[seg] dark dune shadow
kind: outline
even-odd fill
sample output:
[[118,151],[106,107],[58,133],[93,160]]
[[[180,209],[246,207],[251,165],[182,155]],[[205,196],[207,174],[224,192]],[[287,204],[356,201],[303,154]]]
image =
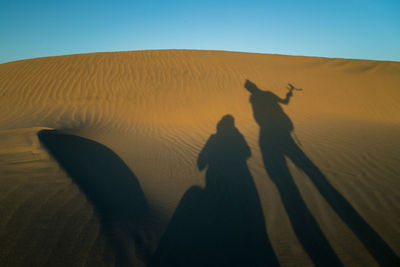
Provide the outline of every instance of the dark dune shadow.
[[399,258],[380,236],[376,232],[359,214],[345,198],[332,186],[321,171],[307,156],[293,139],[291,133],[293,129],[293,125],[289,117],[284,112],[280,104],[288,104],[292,93],[291,89],[283,100],[271,92],[261,90],[252,82],[246,81],[245,88],[251,93],[250,100],[253,110],[254,117],[260,128],[259,143],[266,169],[270,177],[276,185],[279,191],[293,228],[301,244],[317,266],[337,266],[341,264],[305,203],[289,171],[286,160],[288,158],[309,177],[315,186],[333,209],[361,241],[380,265],[385,266],[400,266]]
[[203,190],[197,186],[191,187],[183,196],[170,222],[151,262],[150,266],[279,266],[278,262],[268,238],[265,228],[264,217],[257,191],[246,161],[251,155],[250,149],[242,135],[234,125],[234,120],[232,116],[226,114],[217,125],[217,133],[212,135],[198,156],[198,166],[200,171],[208,166],[206,174],[206,186]]
[[101,144],[85,138],[61,133],[55,130],[43,130],[38,133],[39,139],[58,162],[66,171],[93,205],[102,222],[102,227],[112,246],[115,251],[117,266],[132,266],[135,262],[142,261],[146,262],[151,252],[150,250],[146,230],[149,226],[150,210],[146,199],[137,178],[121,159],[113,151]]

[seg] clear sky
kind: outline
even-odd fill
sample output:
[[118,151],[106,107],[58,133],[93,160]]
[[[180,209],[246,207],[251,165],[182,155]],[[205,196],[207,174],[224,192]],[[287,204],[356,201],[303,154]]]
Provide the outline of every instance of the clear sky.
[[400,0],[338,0],[332,1],[318,0],[304,0],[300,1],[280,0],[246,1],[228,0],[220,1],[216,0],[182,1],[166,0],[162,1],[150,0],[132,1],[42,0],[0,0],[0,63],[28,58],[92,52],[161,49],[198,49],[240,51],[264,53],[400,61]]

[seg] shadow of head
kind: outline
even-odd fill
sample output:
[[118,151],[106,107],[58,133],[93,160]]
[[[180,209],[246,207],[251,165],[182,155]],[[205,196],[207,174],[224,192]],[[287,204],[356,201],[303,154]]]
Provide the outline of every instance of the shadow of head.
[[247,79],[246,78],[245,84],[246,85],[244,85],[247,90],[251,93],[253,93],[260,90],[254,83]]
[[221,120],[217,123],[217,133],[222,133],[231,131],[235,129],[235,123],[234,118],[232,115],[228,114],[224,116],[223,116]]

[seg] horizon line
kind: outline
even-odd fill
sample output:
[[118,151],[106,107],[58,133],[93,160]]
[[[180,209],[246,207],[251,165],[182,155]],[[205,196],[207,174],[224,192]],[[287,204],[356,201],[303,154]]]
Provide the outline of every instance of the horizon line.
[[203,49],[181,48],[157,48],[153,49],[148,49],[126,50],[121,50],[101,51],[85,52],[81,52],[69,54],[62,54],[45,56],[41,56],[29,58],[24,58],[1,62],[0,65],[14,62],[39,59],[57,57],[69,56],[94,54],[107,53],[132,52],[158,51],[201,51],[220,52],[243,53],[252,54],[267,55],[290,56],[298,57],[321,58],[330,59],[353,60],[372,61],[387,62],[400,63],[400,60],[371,59],[367,58],[360,58],[338,57],[321,56],[311,55],[302,55],[293,53],[293,54],[290,53],[286,54],[276,53],[258,52],[238,50],[211,49]]

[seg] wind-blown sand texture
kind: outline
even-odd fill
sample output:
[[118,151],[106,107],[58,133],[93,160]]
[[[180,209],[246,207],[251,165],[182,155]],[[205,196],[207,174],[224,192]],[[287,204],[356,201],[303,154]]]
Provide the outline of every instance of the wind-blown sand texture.
[[[224,253],[223,248],[214,245],[214,236],[200,236],[195,232],[220,227],[211,222],[209,228],[201,228],[212,214],[226,214],[224,231],[242,231],[240,226],[259,221],[259,234],[265,238],[265,261],[274,264],[274,256],[281,266],[326,266],[331,265],[360,266],[395,265],[399,263],[400,240],[400,63],[229,52],[167,50],[86,54],[32,59],[0,64],[0,266],[110,266],[130,263],[140,266],[150,261],[154,266],[179,265],[177,258],[187,258],[199,256],[194,251],[182,250],[182,242],[202,252],[200,245],[214,247],[206,253]],[[216,191],[204,181],[216,175],[211,161],[200,172],[198,158],[211,134],[215,140],[226,140],[223,135],[216,133],[216,125],[226,113],[233,115],[238,133],[231,144],[248,143],[250,154],[237,153],[242,165],[234,167],[221,163],[229,179]],[[284,100],[288,82],[305,90],[294,92],[288,104],[279,104],[293,124],[292,136],[277,142],[268,133],[269,122],[256,122],[257,100],[250,102],[251,93],[243,86],[247,78],[260,89],[272,92]],[[240,186],[249,195],[237,198],[236,204],[222,205],[218,212],[215,203],[231,203],[235,196],[222,200],[224,192],[236,192],[232,184],[245,177]],[[252,257],[263,257],[258,245],[243,252],[252,267]],[[295,150],[306,154],[310,160],[291,160]],[[285,156],[290,174],[282,160]],[[265,222],[254,213],[263,214]],[[245,216],[250,219],[236,223]],[[237,152],[233,146],[230,156]]]

